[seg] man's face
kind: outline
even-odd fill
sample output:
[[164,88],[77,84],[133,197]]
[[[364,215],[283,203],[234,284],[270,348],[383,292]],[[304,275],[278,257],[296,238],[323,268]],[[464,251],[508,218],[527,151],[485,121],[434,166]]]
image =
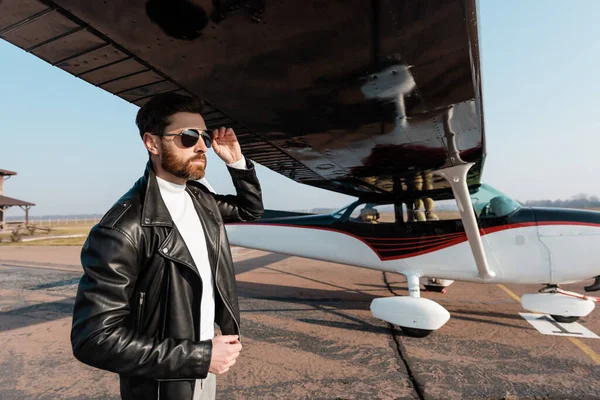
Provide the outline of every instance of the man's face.
[[[160,137],[162,144],[160,158],[162,168],[166,171],[179,178],[187,180],[198,180],[204,178],[207,160],[205,154],[208,149],[201,138],[192,148],[185,148],[181,142],[181,137],[176,136]],[[198,114],[183,112],[174,114],[170,118],[170,123],[165,129],[165,133],[179,133],[185,129],[192,128],[200,130],[206,130],[206,124],[202,117]]]

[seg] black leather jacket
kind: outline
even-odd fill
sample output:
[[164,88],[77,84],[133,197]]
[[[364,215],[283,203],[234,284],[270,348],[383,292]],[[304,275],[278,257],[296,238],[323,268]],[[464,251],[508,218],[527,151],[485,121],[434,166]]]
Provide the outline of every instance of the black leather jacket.
[[[121,395],[123,400],[144,399],[192,399],[196,379],[205,378],[208,372],[212,350],[212,341],[199,341],[200,308],[202,282],[192,258],[161,197],[154,171],[148,162],[144,176],[112,207],[91,231],[82,249],[81,260],[84,272],[79,285],[74,307],[71,339],[74,356],[83,363],[119,374]],[[247,170],[228,168],[238,195],[214,195],[201,184],[191,181],[187,185],[205,232],[209,259],[215,281],[215,320],[223,334],[240,334],[240,320],[235,278],[230,248],[223,223],[231,221],[247,221],[260,218],[263,213],[261,189],[252,162],[247,160]]]

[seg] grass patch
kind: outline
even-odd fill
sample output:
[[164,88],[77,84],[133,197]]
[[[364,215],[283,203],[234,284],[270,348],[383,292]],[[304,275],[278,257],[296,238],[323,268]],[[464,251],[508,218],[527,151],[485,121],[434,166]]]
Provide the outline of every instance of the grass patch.
[[82,247],[87,237],[73,237],[71,238],[57,238],[38,240],[33,241],[29,242],[6,242],[0,243],[0,246],[77,246]]
[[[33,235],[30,234],[29,230],[25,229],[21,230],[21,234],[23,238],[42,238],[46,236],[65,235],[72,235],[77,234],[88,235],[91,229],[96,223],[90,223],[86,224],[76,224],[56,225],[52,225],[50,233],[41,229],[36,229]],[[0,242],[11,241],[11,230],[7,230],[7,231],[0,233]],[[48,226],[42,225],[38,225],[44,228]]]
[[[50,234],[55,235],[80,234],[88,234],[93,226],[94,225],[72,225],[68,226],[55,226]],[[38,235],[36,231],[35,236],[43,236],[43,234]]]

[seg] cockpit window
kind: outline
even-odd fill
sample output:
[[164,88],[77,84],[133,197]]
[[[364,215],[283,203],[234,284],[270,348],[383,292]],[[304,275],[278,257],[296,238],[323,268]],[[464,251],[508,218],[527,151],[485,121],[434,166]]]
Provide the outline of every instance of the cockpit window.
[[521,208],[523,206],[513,199],[505,195],[487,184],[483,184],[471,194],[471,199],[476,213],[478,217],[485,218],[501,217],[506,216]]
[[395,221],[394,204],[387,205],[368,203],[364,203],[358,205],[352,212],[349,217],[349,221],[352,222],[369,224],[394,223]]
[[331,216],[337,219],[339,219],[345,214],[348,209],[355,206],[356,202],[354,202],[332,213]]
[[345,216],[349,222],[370,224],[387,223],[395,223],[395,213],[393,204],[378,204],[365,202],[360,200],[332,213],[331,216],[337,219],[339,219]]
[[[378,223],[415,222],[445,220],[456,220],[461,219],[455,199],[434,200],[430,198],[423,198],[406,204],[402,203],[397,222],[393,204],[376,204],[358,200],[332,213],[331,216],[337,219],[346,218],[350,222],[374,224]],[[475,189],[471,189],[471,203],[478,218],[504,217],[523,207],[520,203],[500,192],[487,184],[483,184]]]

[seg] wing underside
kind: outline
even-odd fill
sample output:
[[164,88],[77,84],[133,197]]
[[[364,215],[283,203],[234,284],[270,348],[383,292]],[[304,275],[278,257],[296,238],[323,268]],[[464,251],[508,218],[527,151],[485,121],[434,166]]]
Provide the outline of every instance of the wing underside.
[[262,165],[298,182],[354,196],[412,196],[415,191],[451,192],[447,184],[430,173],[437,169],[466,162],[476,163],[470,170],[469,184],[479,184],[485,153],[481,96],[477,18],[474,0],[360,0],[323,2],[158,0],[75,1],[3,0],[0,4],[0,37],[75,76],[140,107],[153,95],[164,92],[179,92],[198,96],[208,104],[204,117],[209,127],[230,126],[236,130],[245,155]]

